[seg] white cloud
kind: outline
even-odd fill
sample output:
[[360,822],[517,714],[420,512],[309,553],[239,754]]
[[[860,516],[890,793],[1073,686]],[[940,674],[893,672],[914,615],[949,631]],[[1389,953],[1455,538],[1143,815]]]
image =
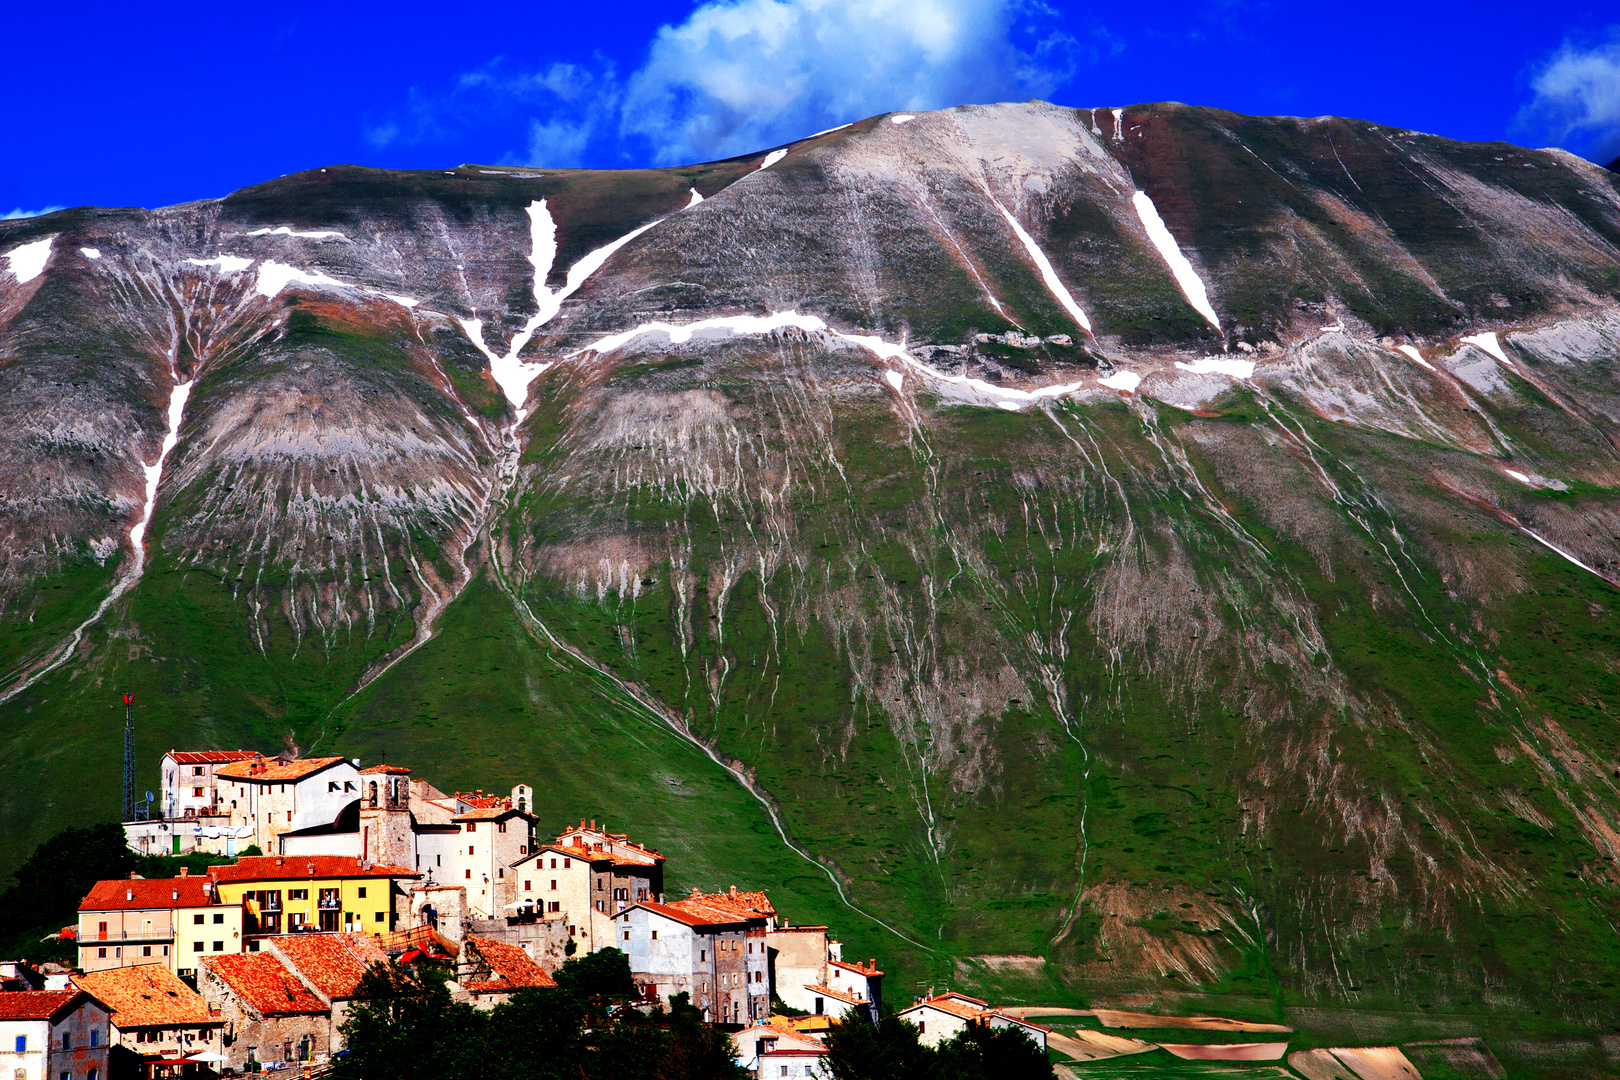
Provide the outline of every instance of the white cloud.
[[1063,34],[1039,35],[1052,16],[1047,8],[1012,0],[719,0],[701,5],[681,25],[661,27],[652,45],[647,63],[628,80],[621,123],[623,133],[649,141],[655,163],[663,164],[740,154],[803,136],[819,129],[891,110],[924,110],[958,104],[1046,96],[1072,76],[1075,42]]
[[65,206],[53,205],[34,210],[28,210],[20,208],[15,208],[8,212],[0,213],[0,220],[10,220],[34,217],[40,216],[62,210]]
[[677,25],[665,25],[653,36],[646,62],[626,79],[600,54],[587,63],[554,63],[541,70],[522,71],[509,57],[498,57],[439,93],[413,88],[403,108],[369,126],[364,134],[373,147],[461,142],[477,129],[514,142],[525,131],[527,144],[483,159],[547,167],[691,162],[748,153],[885,111],[917,111],[963,104],[1048,96],[1070,79],[1078,63],[1102,51],[1119,52],[1123,45],[1099,26],[1088,31],[1086,46],[1056,29],[1060,17],[1041,0],[709,0]]
[[1611,27],[1605,38],[1584,45],[1568,40],[1538,69],[1531,79],[1532,99],[1520,112],[1515,126],[1605,163],[1620,154],[1620,26]]

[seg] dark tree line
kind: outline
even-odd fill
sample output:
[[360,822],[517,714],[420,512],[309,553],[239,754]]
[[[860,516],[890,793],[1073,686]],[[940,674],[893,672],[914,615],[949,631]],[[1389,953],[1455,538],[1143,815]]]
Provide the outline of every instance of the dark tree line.
[[[748,1075],[734,1060],[730,1038],[702,1021],[701,1013],[679,994],[670,1011],[648,1014],[623,1006],[635,993],[626,956],[613,948],[568,960],[556,974],[557,988],[525,989],[489,1012],[452,1000],[446,969],[424,964],[413,969],[376,965],[366,974],[342,1031],[348,1048],[334,1066],[334,1080],[670,1080],[744,1080]],[[1044,1054],[1021,1031],[974,1027],[935,1049],[920,1045],[917,1028],[887,1012],[878,1026],[856,1021],[835,1024],[827,1038],[829,1066],[837,1080],[1050,1080],[1054,1076]]]
[[347,1050],[334,1067],[335,1080],[509,1080],[513,1077],[554,1080],[734,1080],[748,1076],[733,1061],[728,1036],[702,1022],[701,1013],[678,996],[671,1011],[648,1015],[621,1005],[634,994],[627,956],[610,948],[566,962],[556,974],[557,988],[525,989],[489,1012],[452,1000],[447,984],[449,971],[429,965],[410,969],[375,965],[364,977],[343,1029]]

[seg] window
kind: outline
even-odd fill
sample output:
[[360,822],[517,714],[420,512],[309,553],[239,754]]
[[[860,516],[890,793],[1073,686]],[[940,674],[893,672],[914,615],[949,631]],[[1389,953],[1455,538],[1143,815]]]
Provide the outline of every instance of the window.
[[658,930],[651,930],[651,940],[658,940]]
[[554,856],[551,860],[551,867],[549,868],[556,869],[558,866],[558,860]]
[[193,951],[199,953],[203,951],[205,946],[203,941],[199,940],[192,943]]
[[475,855],[475,847],[469,844],[468,852],[469,856]]
[[[213,913],[213,924],[224,924],[224,913]],[[307,894],[304,894],[307,898]]]
[[548,904],[548,911],[555,913],[560,911],[560,902],[553,901]]
[[193,921],[194,925],[202,925],[205,921],[205,915],[202,913],[196,913],[193,917]]
[[707,950],[700,950],[700,962],[706,962],[706,954]]
[[64,1031],[62,1035],[62,1050],[71,1049],[72,1033]]
[[166,944],[162,946],[162,955],[166,957],[170,954],[170,946]]
[[142,946],[142,957],[150,957],[152,954],[152,948],[150,945]]
[[99,947],[98,950],[98,959],[105,959],[107,955],[107,951],[105,947]]
[[630,941],[630,934],[629,930],[625,930],[623,934],[623,941]]
[[202,766],[194,766],[191,774],[195,777],[200,777],[204,775],[204,770]]
[[99,924],[99,933],[104,938],[108,930],[108,923],[102,920]]
[[498,878],[504,878],[504,867],[498,869],[497,874]]
[[497,829],[499,833],[504,834],[507,830],[507,824],[504,822],[499,822],[497,825]]
[[926,1022],[922,1021],[918,1021],[918,1028],[919,1034],[925,1033],[926,1029]]
[[293,819],[293,812],[289,810],[286,813],[288,823],[291,823]]
[[563,860],[563,869],[569,869],[571,860],[566,857]]
[[201,787],[193,787],[193,797],[200,798],[204,795],[204,789]]
[[442,854],[440,854],[435,856],[436,861],[435,866],[442,866]]
[[532,879],[524,879],[524,891],[532,891]]
[[788,1068],[787,1064],[780,1066],[780,1076],[785,1077],[789,1075]]
[[99,1035],[100,1033],[98,1029],[92,1029],[90,1035],[90,1045],[93,1047],[99,1046]]
[[550,891],[557,891],[558,885],[557,879],[550,879]]
[[374,922],[384,922],[384,912],[380,911],[374,912]]
[[122,958],[122,946],[114,946],[114,958]]
[[367,887],[359,887],[357,890],[357,898],[364,899],[367,895]]
[[465,832],[470,833],[475,832],[475,822],[467,822],[465,825]]
[[15,1053],[25,1053],[27,1050],[27,1039],[26,1035],[19,1035],[15,1037]]
[[288,900],[308,900],[308,889],[295,889],[288,891]]
[[221,940],[217,940],[212,943],[212,952],[224,952],[224,942]]
[[470,880],[472,876],[470,868],[465,871],[465,878]]

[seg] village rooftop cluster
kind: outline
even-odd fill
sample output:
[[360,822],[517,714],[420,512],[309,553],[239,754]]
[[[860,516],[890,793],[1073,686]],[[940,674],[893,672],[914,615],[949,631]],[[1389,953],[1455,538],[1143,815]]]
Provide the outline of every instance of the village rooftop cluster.
[[[882,973],[875,960],[847,961],[826,926],[795,926],[780,917],[764,892],[739,890],[666,898],[663,854],[585,819],[541,839],[530,785],[515,785],[508,794],[443,792],[395,763],[366,767],[343,757],[268,757],[253,751],[171,751],[162,758],[160,818],[125,823],[128,846],[142,854],[182,855],[199,852],[231,859],[195,876],[102,880],[82,899],[77,925],[62,932],[77,942],[78,972],[45,975],[15,963],[0,974],[0,1047],[15,1047],[11,1080],[109,1080],[110,1046],[139,1061],[144,1078],[200,1078],[292,1063],[321,1063],[342,1050],[341,1028],[368,966],[438,960],[453,966],[452,997],[489,1009],[524,988],[555,986],[551,975],[570,957],[613,947],[625,953],[644,1007],[668,1006],[680,994],[709,1022],[729,1030],[738,1061],[759,1077],[826,1077],[823,1034],[835,1019],[875,1020],[882,1003]],[[949,993],[918,1000],[902,1012],[934,1046],[974,1023],[1022,1029],[1044,1049],[1047,1030],[963,995]]]

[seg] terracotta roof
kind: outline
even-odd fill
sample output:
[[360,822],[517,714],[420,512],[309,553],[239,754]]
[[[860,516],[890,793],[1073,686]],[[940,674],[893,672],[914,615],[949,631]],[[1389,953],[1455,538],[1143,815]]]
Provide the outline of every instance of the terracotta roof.
[[366,964],[351,951],[346,942],[338,940],[334,934],[305,934],[276,937],[269,939],[284,960],[328,999],[345,1000],[352,998],[366,969]]
[[464,943],[464,947],[468,946],[490,966],[493,975],[488,979],[470,980],[462,985],[471,993],[503,992],[524,987],[553,987],[558,984],[518,946],[488,939],[469,936]]
[[[690,925],[711,925],[765,921],[776,913],[763,892],[736,892],[713,894],[704,894],[694,891],[690,896],[659,907],[682,912],[691,917],[683,920]],[[691,919],[701,920],[694,923]]]
[[229,986],[232,991],[255,1011],[265,1016],[326,1013],[327,1007],[306,988],[276,956],[268,953],[249,953],[203,958],[202,963]]
[[[624,849],[622,853],[628,855],[640,854],[660,862],[664,861],[665,857],[655,850],[630,841],[627,834],[612,834],[599,829],[587,828],[583,824],[566,830],[557,836],[557,843],[562,846],[565,840],[574,840],[579,845],[589,848],[598,843],[602,844],[604,850],[609,847]],[[574,843],[565,846],[576,846]]]
[[737,918],[733,913],[708,910],[690,909],[672,904],[662,904],[650,901],[640,901],[633,905],[691,927],[722,926],[737,925],[747,920]]
[[515,816],[519,815],[530,817],[534,816],[507,806],[494,806],[490,807],[476,807],[455,816],[455,821],[482,820],[492,820],[511,815]]
[[70,1009],[83,994],[78,990],[60,991],[15,991],[0,993],[0,1020],[52,1020]]
[[207,873],[221,883],[324,878],[358,878],[365,877],[418,878],[419,874],[410,868],[373,864],[366,867],[360,859],[349,856],[309,855],[305,856],[253,856],[240,858],[236,864],[210,867]]
[[850,963],[837,960],[828,960],[830,966],[836,967],[855,972],[865,977],[879,977],[885,974],[874,966],[868,966],[857,963]]
[[223,1022],[211,1018],[207,1004],[200,994],[184,983],[163,964],[146,964],[111,969],[75,976],[74,983],[113,1011],[113,1023],[123,1029],[142,1027],[193,1026]]
[[266,760],[243,761],[221,767],[215,771],[216,777],[257,782],[293,782],[345,761],[342,756],[309,759],[296,759],[285,764]]
[[340,932],[332,936],[342,941],[348,950],[366,967],[378,962],[389,963],[389,957],[374,937],[365,933],[355,932]]
[[470,793],[456,792],[449,797],[467,804],[474,809],[511,809],[510,798],[481,792]]
[[213,903],[209,879],[201,876],[177,878],[145,879],[111,879],[97,882],[81,902],[78,911],[161,909],[208,906]]
[[394,775],[408,775],[412,772],[411,768],[396,765],[380,764],[358,770],[361,775],[375,775],[379,774]]
[[557,844],[546,844],[520,862],[549,851],[559,855],[595,864],[608,863],[619,866],[644,868],[654,866],[661,857],[654,858],[635,852],[608,852]]
[[986,1020],[993,1011],[987,1008],[984,1003],[974,1005],[950,996],[939,996],[918,1003],[900,1012],[902,1016],[920,1009],[931,1008],[972,1021]]
[[234,750],[178,751],[170,749],[168,756],[179,764],[225,764],[233,762],[258,759],[264,757],[258,751]]
[[814,984],[805,984],[805,988],[815,993],[833,997],[849,1004],[866,1004],[867,999],[859,995],[841,990]]

